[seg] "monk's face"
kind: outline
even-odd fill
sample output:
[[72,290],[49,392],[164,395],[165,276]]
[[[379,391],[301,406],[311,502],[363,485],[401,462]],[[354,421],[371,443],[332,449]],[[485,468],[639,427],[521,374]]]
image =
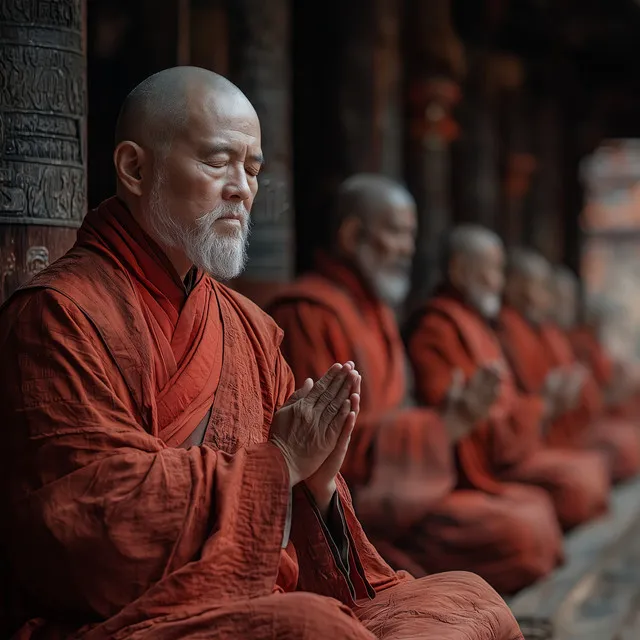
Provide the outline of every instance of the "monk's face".
[[533,324],[540,324],[549,318],[554,306],[554,300],[552,292],[549,286],[549,273],[545,271],[527,274],[517,273],[512,274],[508,279],[506,289],[508,302],[513,306]]
[[485,317],[490,318],[496,317],[500,311],[502,294],[504,286],[504,266],[505,258],[503,249],[500,245],[491,243],[484,246],[471,253],[459,257],[459,266],[455,269],[454,284],[460,289],[472,306]]
[[390,198],[381,211],[368,226],[362,228],[360,239],[354,250],[354,258],[363,275],[369,282],[379,298],[391,305],[397,305],[405,299],[410,287],[411,264],[415,248],[415,240],[417,225],[415,206],[404,197],[399,196]]
[[262,161],[259,121],[250,103],[241,95],[217,95],[210,90],[194,87],[188,95],[187,121],[176,132],[165,155],[156,153],[151,188],[141,196],[149,224],[162,245],[183,253],[187,260],[221,280],[233,278],[240,273],[245,263],[250,211],[258,188],[258,176]]

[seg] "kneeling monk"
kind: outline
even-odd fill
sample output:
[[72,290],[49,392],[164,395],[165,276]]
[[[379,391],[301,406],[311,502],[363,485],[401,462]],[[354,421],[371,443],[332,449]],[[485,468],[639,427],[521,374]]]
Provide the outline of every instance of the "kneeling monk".
[[542,436],[542,425],[551,417],[549,407],[540,396],[523,394],[516,388],[495,331],[495,325],[500,309],[504,275],[504,251],[499,237],[485,229],[471,225],[456,228],[449,238],[444,265],[445,282],[436,296],[417,313],[410,323],[408,334],[409,354],[413,364],[419,401],[431,406],[442,407],[454,372],[460,368],[468,378],[480,367],[497,360],[504,363],[506,374],[503,379],[500,396],[492,408],[488,419],[478,423],[472,434],[458,442],[457,455],[464,485],[483,490],[492,490],[502,482],[520,482],[537,485],[550,491],[562,526],[569,528],[605,512],[609,490],[608,468],[604,456],[594,452],[552,450],[545,446]]
[[359,407],[359,377],[349,362],[331,367],[316,383],[308,381],[292,396],[293,378],[279,351],[280,331],[270,317],[217,281],[237,276],[242,267],[251,205],[257,190],[261,162],[260,129],[255,111],[239,90],[224,79],[200,68],[175,68],[150,77],[130,94],[119,117],[115,155],[119,194],[87,215],[72,251],[15,294],[0,316],[0,389],[4,434],[0,457],[3,480],[0,492],[3,608],[2,637],[104,639],[182,638],[305,639],[438,638],[474,640],[522,638],[505,602],[484,582],[473,574],[455,573],[415,580],[389,569],[364,536],[338,472]]
[[505,485],[502,492],[455,490],[456,478],[451,441],[469,430],[475,398],[489,400],[472,416],[482,420],[496,393],[499,380],[491,371],[480,371],[458,397],[455,389],[441,418],[433,409],[410,407],[405,376],[405,354],[392,308],[403,301],[408,288],[416,227],[415,204],[410,194],[400,185],[382,176],[364,174],[351,177],[340,187],[333,215],[333,239],[330,249],[318,256],[315,272],[303,277],[279,295],[269,310],[285,332],[282,350],[298,381],[316,377],[335,361],[354,360],[364,380],[363,405],[342,471],[354,495],[358,516],[382,555],[397,568],[411,569],[414,574],[464,568],[478,573],[504,594],[520,589],[550,571],[560,558],[561,538],[552,503],[543,490],[521,485]]

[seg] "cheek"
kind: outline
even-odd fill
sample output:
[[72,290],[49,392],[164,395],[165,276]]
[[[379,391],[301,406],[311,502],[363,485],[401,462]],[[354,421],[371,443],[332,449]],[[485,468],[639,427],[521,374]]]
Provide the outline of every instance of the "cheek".
[[221,199],[222,181],[216,179],[198,166],[192,165],[181,171],[176,171],[171,174],[170,185],[174,199],[179,200],[184,204],[189,203],[208,209],[213,208]]

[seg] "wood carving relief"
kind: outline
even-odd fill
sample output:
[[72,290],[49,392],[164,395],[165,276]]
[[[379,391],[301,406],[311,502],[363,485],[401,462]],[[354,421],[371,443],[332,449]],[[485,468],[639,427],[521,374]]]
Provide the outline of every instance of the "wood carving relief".
[[85,131],[86,97],[84,37],[84,0],[0,0],[0,264],[2,268],[2,298],[6,297],[13,289],[70,248],[85,212],[85,172],[86,158]]

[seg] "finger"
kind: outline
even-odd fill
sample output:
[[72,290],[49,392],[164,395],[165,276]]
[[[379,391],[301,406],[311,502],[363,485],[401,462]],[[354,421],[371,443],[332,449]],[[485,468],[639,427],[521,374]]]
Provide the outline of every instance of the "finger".
[[283,406],[285,407],[291,405],[307,396],[313,387],[313,381],[311,378],[307,378],[304,382],[303,385],[292,394]]
[[316,381],[306,398],[312,403],[315,403],[318,399],[327,389],[338,374],[342,371],[343,367],[341,364],[337,363],[332,365],[324,375]]
[[354,411],[350,411],[346,418],[336,445],[336,449],[341,450],[346,453],[356,422],[357,416]]
[[343,383],[342,387],[338,390],[334,397],[326,406],[321,416],[321,422],[332,429],[337,429],[342,427],[342,422],[332,424],[342,411],[346,400],[350,407],[349,398],[355,377],[353,372],[349,372]]
[[347,453],[354,427],[356,423],[356,417],[354,412],[348,412],[334,448],[329,455],[323,464],[327,464],[335,468],[336,472],[340,469]]
[[359,413],[360,409],[360,395],[357,393],[353,393],[350,397],[349,399],[351,404],[351,409],[356,415],[356,417]]
[[327,436],[327,443],[331,449],[335,448],[346,421],[351,412],[351,405],[349,399],[344,399],[337,412],[328,423],[328,427],[326,432]]
[[354,370],[355,374],[357,374],[357,380],[352,391],[352,393],[360,395],[361,393],[361,387],[362,377],[357,370]]
[[[343,365],[341,371],[337,373],[328,386],[314,403],[314,411],[318,411],[320,416],[333,401],[338,403],[336,409],[340,409],[340,405],[348,396],[350,391],[342,394],[341,398],[337,400],[340,393],[347,382],[351,381],[347,384],[352,385],[351,377],[353,372],[349,363]],[[311,393],[309,398],[311,401]]]

